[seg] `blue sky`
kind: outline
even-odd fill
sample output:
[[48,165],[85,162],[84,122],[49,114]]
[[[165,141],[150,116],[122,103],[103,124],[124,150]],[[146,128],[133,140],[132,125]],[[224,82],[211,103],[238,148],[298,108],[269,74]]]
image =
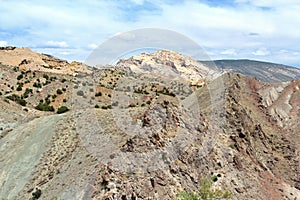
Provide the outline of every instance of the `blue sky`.
[[35,51],[54,55],[61,58],[72,60],[84,61],[94,48],[119,33],[141,28],[159,28],[171,30],[183,34],[196,42],[207,51],[208,55],[213,59],[244,58],[269,61],[300,67],[300,0],[202,0],[174,1],[168,0],[164,1],[158,0],[115,0],[107,1],[89,0],[83,1],[75,0],[71,1],[47,0],[43,1],[31,0],[24,1],[8,0],[0,0],[0,46],[8,45],[29,47]]

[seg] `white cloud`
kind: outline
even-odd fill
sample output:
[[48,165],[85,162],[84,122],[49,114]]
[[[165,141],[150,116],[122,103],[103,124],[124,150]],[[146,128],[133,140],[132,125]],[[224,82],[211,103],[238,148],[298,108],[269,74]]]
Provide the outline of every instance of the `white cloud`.
[[100,45],[94,44],[89,44],[88,47],[88,49],[95,49]]
[[7,46],[8,42],[7,44],[7,41],[0,41],[0,47],[4,47]]
[[221,54],[226,55],[237,55],[237,53],[235,49],[228,49],[223,51],[222,50]]
[[236,3],[247,3],[256,6],[266,7],[277,8],[288,6],[295,6],[300,5],[300,4],[299,0],[283,0],[285,1],[279,0],[235,0]]
[[67,51],[63,51],[59,53],[62,55],[71,55],[72,53]]
[[54,41],[50,40],[52,41],[47,41],[46,45],[52,48],[66,48],[70,46],[66,43],[68,42],[62,41]]
[[[114,34],[139,28],[151,27],[174,30],[187,36],[209,50],[209,55],[219,58],[234,56],[235,57],[251,58],[259,55],[261,59],[270,59],[271,53],[281,49],[289,49],[293,52],[300,52],[299,40],[300,42],[300,0],[235,0],[236,4],[228,6],[213,6],[200,1],[182,1],[170,4],[165,1],[158,0],[148,1],[143,0],[119,1],[104,1],[88,0],[84,2],[58,1],[35,1],[31,0],[19,2],[15,0],[10,1],[1,1],[0,24],[0,38],[15,46],[27,46],[36,47],[43,44],[56,48],[71,48],[75,51],[70,57],[75,60],[88,56],[89,51],[99,45]],[[153,8],[140,9],[150,3],[154,4]],[[300,58],[296,57],[292,62],[300,63]],[[2,34],[3,30],[8,30],[8,33]],[[77,56],[83,52],[84,56]],[[45,44],[44,40],[50,42]]]
[[265,56],[270,54],[270,52],[265,48],[261,48],[251,53],[254,55],[257,56]]
[[132,0],[130,1],[136,4],[140,5],[144,4],[144,0]]

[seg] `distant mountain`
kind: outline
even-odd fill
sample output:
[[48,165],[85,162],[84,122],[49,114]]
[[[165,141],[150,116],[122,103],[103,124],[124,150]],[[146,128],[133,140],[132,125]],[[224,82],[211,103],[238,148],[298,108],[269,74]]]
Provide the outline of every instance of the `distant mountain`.
[[239,60],[226,60],[204,61],[198,61],[202,64],[206,66],[211,68],[216,66],[218,68],[225,71],[230,71],[237,72],[243,74],[247,76],[254,77],[264,82],[279,82],[293,80],[300,78],[300,69],[280,64],[258,61],[243,59]]

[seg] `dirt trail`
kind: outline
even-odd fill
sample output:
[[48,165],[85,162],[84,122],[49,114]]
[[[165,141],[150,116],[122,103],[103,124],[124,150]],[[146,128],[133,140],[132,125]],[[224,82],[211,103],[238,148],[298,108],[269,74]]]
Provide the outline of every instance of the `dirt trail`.
[[53,115],[35,119],[16,128],[4,138],[0,142],[0,197],[3,198],[13,199],[23,188],[30,178],[36,164],[40,158],[43,153],[45,152],[47,143],[49,142],[55,131],[55,127],[57,122],[62,118],[62,115]]

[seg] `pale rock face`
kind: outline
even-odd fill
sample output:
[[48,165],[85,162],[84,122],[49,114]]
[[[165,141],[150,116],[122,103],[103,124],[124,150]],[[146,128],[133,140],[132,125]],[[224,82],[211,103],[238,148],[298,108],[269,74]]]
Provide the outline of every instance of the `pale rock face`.
[[289,126],[288,125],[289,120],[295,116],[297,112],[297,108],[299,100],[299,81],[289,81],[287,82],[278,83],[272,84],[267,84],[258,91],[262,98],[262,104],[266,107],[269,112],[269,113],[277,122],[277,124],[281,127]]
[[128,68],[134,72],[139,73],[151,73],[155,74],[157,73],[168,77],[175,78],[179,78],[184,79],[189,81],[193,84],[200,84],[200,85],[204,83],[206,79],[212,79],[221,74],[215,70],[208,67],[204,65],[189,57],[185,57],[181,54],[170,51],[164,50],[157,50],[156,52],[151,54],[147,53],[143,53],[139,55],[133,56],[128,59],[123,59],[118,62],[117,66],[125,68]]

